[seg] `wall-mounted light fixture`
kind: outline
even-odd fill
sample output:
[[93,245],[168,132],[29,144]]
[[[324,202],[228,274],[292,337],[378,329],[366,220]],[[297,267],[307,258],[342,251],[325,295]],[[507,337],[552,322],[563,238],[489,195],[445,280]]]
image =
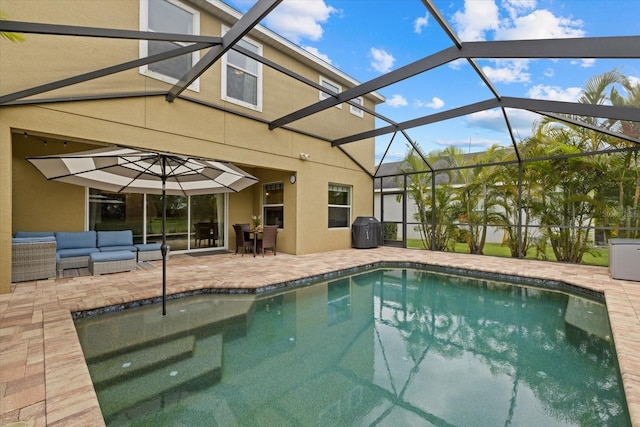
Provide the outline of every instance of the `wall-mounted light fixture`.
[[309,159],[310,155],[307,153],[300,153],[300,159],[305,161]]

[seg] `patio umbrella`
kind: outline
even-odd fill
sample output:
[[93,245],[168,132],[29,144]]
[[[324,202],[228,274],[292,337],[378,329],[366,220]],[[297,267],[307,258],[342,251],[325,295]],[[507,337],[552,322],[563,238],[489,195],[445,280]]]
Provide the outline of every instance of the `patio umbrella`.
[[93,150],[55,155],[32,157],[27,158],[47,179],[114,192],[161,194],[163,201],[162,226],[162,265],[163,315],[166,315],[166,259],[168,248],[166,241],[166,195],[192,195],[237,192],[257,182],[258,179],[229,163],[156,151],[121,147],[107,147]]

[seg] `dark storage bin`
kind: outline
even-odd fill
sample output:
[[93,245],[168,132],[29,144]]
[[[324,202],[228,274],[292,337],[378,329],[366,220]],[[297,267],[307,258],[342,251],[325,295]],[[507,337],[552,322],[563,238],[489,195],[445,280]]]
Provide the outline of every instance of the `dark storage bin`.
[[379,246],[383,242],[382,225],[375,217],[357,217],[352,226],[352,248],[374,248]]

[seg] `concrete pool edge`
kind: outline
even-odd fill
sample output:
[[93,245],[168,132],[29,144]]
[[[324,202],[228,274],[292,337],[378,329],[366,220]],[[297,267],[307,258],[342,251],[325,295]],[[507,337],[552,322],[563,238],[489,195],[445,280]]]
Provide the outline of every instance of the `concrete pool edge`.
[[[214,288],[202,288],[165,296],[167,301],[201,295],[236,295],[243,294],[264,295],[276,292],[290,290],[354,274],[364,273],[371,270],[389,268],[401,268],[416,269],[435,273],[464,276],[478,279],[504,282],[515,285],[543,288],[547,290],[568,293],[605,302],[604,293],[583,287],[574,285],[561,281],[544,279],[521,275],[504,274],[446,266],[442,266],[425,263],[394,261],[377,261],[344,269],[272,284],[252,289]],[[156,297],[126,302],[113,305],[71,312],[73,320],[133,308],[162,303],[162,297]]]
[[[53,281],[30,282],[18,285],[12,294],[0,296],[0,311],[3,315],[0,331],[4,340],[10,337],[10,348],[18,348],[31,361],[0,365],[0,373],[10,380],[3,385],[3,402],[0,414],[0,426],[13,421],[34,419],[45,425],[99,425],[103,422],[93,388],[87,389],[86,385],[90,378],[76,334],[71,313],[80,309],[94,308],[143,297],[152,298],[157,295],[158,270],[87,278],[83,277]],[[640,284],[611,279],[606,268],[600,267],[567,265],[526,260],[500,259],[491,257],[421,251],[392,248],[378,248],[365,250],[344,250],[312,255],[290,256],[285,254],[258,259],[227,256],[206,258],[176,257],[169,264],[176,278],[172,280],[171,293],[187,292],[201,287],[222,288],[230,284],[232,289],[253,289],[298,278],[380,262],[413,262],[479,271],[560,281],[604,294],[613,334],[630,415],[633,425],[640,425],[640,356],[640,325],[637,312],[640,307]],[[18,381],[11,370],[11,378],[3,375],[19,363],[24,363],[23,376],[35,379],[32,388],[12,395],[12,380]],[[43,372],[42,385],[37,382],[38,372],[29,374],[29,369]],[[37,340],[37,326],[42,327],[42,340]],[[64,389],[71,382],[79,385],[71,391]],[[26,325],[17,328],[16,322]]]

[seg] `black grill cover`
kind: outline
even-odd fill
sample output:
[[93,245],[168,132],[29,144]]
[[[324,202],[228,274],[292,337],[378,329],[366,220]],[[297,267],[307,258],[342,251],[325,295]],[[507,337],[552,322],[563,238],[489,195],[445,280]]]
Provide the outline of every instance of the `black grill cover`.
[[375,217],[357,217],[352,225],[352,248],[374,248],[379,246],[383,242],[382,225]]

